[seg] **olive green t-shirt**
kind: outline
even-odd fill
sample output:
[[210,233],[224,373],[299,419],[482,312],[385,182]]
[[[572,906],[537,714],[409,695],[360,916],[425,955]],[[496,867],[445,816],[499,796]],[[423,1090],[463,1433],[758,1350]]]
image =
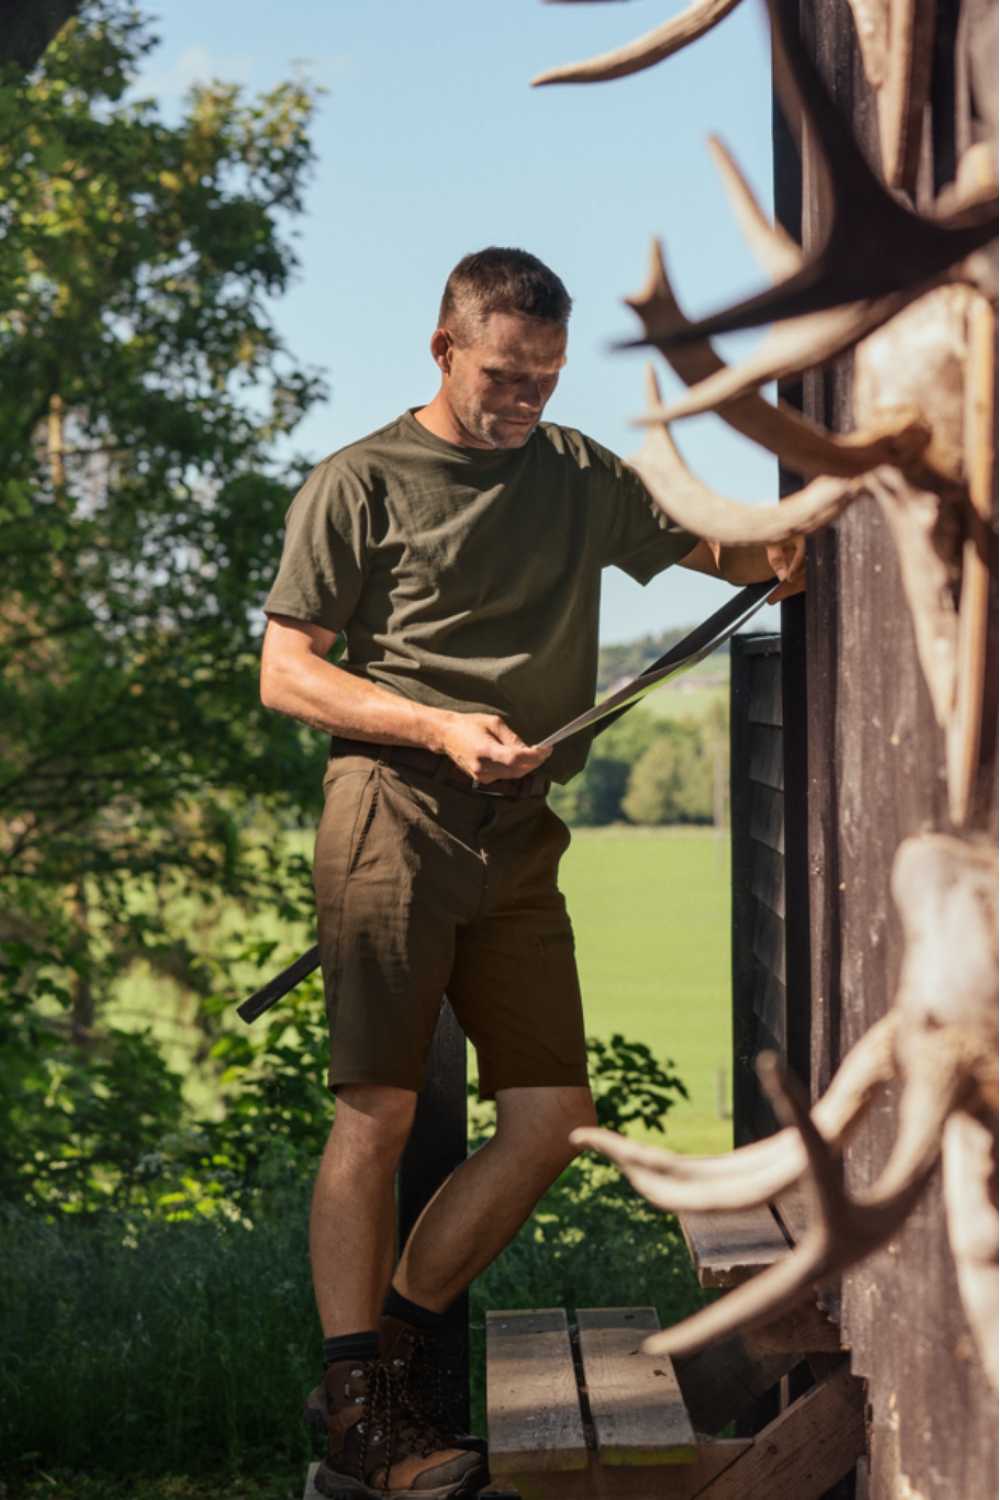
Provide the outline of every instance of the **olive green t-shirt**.
[[[264,609],[347,634],[346,670],[430,706],[500,714],[527,743],[535,743],[592,705],[595,698],[601,570],[612,563],[642,583],[690,552],[697,540],[655,511],[640,481],[614,454],[573,429],[543,422],[520,449],[461,448],[434,435],[409,412],[331,456],[314,470],[290,505],[282,560]],[[564,781],[583,768],[591,736],[586,732],[557,746],[546,766],[553,778]]]

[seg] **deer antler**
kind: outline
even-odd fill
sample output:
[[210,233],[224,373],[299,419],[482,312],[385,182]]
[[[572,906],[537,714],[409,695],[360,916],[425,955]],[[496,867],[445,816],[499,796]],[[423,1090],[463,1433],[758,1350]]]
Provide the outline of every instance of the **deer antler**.
[[889,185],[912,191],[917,170],[923,109],[928,99],[932,64],[935,9],[934,0],[850,0],[866,78],[876,92],[883,171]]
[[[660,340],[682,342],[886,298],[885,318],[911,297],[932,286],[996,236],[997,192],[969,194],[961,208],[935,218],[916,214],[899,203],[872,172],[840,116],[797,32],[797,0],[769,0],[772,28],[786,58],[801,103],[830,175],[831,215],[822,244],[797,271],[777,285],[705,319],[672,330],[659,329]],[[840,349],[859,337],[846,320]]]
[[[641,292],[626,302],[642,321],[645,337],[638,343],[654,345],[685,384],[694,388],[689,395],[641,420],[670,420],[711,408],[739,432],[777,455],[798,474],[862,474],[880,463],[906,463],[918,456],[931,434],[913,414],[900,410],[860,433],[841,435],[822,428],[782,401],[774,406],[757,394],[757,386],[779,374],[799,369],[804,349],[811,355],[841,346],[849,323],[849,339],[864,333],[873,317],[868,309],[843,309],[776,327],[749,363],[730,370],[705,338],[693,344],[676,344],[674,338],[660,339],[660,331],[691,327],[672,288],[659,242],[654,240],[648,281]],[[802,252],[782,230],[770,223],[736,162],[721,140],[709,135],[709,147],[750,249],[775,277],[802,263]],[[882,318],[882,304],[875,317]]]
[[[633,1186],[658,1208],[669,1212],[747,1209],[768,1202],[796,1183],[808,1167],[808,1158],[800,1133],[792,1126],[773,1136],[720,1157],[699,1158],[680,1155],[597,1128],[576,1129],[570,1138],[579,1146],[602,1151],[625,1172]],[[894,1043],[898,1018],[891,1012],[872,1027],[843,1060],[825,1095],[813,1106],[812,1119],[815,1129],[833,1151],[841,1151],[875,1091],[895,1075]]]
[[560,66],[537,75],[531,82],[535,86],[563,83],[607,81],[643,71],[677,52],[712,29],[735,8],[740,0],[697,0],[677,16],[640,37],[630,44],[582,62]]
[[[596,1146],[623,1163],[635,1185],[657,1205],[709,1211],[761,1202],[768,1172],[774,1196],[807,1170],[817,1203],[807,1234],[791,1254],[697,1315],[646,1342],[646,1353],[688,1354],[741,1328],[767,1322],[793,1306],[811,1286],[844,1270],[882,1245],[903,1222],[924,1190],[946,1140],[949,1164],[949,1218],[969,1320],[997,1306],[986,1275],[995,1272],[996,1217],[989,1196],[994,1165],[992,1133],[972,1140],[973,1127],[996,1107],[996,881],[992,851],[982,844],[931,833],[906,840],[897,852],[892,877],[893,895],[903,923],[905,950],[894,1010],[857,1044],[812,1115],[778,1059],[767,1054],[757,1066],[778,1117],[790,1123],[780,1136],[722,1160],[690,1162],[686,1168],[652,1148],[622,1142],[604,1132],[574,1131],[574,1142]],[[902,1082],[897,1136],[888,1161],[873,1187],[853,1197],[846,1192],[841,1147],[877,1082],[885,1079],[892,1063]],[[746,1190],[740,1195],[737,1179],[749,1169]],[[971,1154],[967,1163],[960,1148],[967,1140]],[[961,1217],[972,1204],[972,1221]]]
[[995,1133],[967,1112],[956,1112],[946,1123],[942,1147],[943,1190],[950,1242],[954,1258],[961,1300],[987,1376],[995,1390],[998,1385],[997,1345],[998,1305],[997,1259],[1000,1246],[1000,1226],[995,1198],[997,1164]]
[[818,1208],[801,1243],[788,1256],[705,1310],[644,1342],[646,1353],[689,1354],[736,1331],[767,1323],[797,1304],[812,1285],[830,1279],[873,1252],[898,1230],[925,1189],[938,1156],[943,1125],[961,1090],[954,1077],[944,1077],[939,1042],[934,1038],[923,1060],[925,1066],[910,1084],[910,1099],[906,1103],[907,1126],[877,1183],[867,1192],[853,1199],[844,1188],[844,1164],[816,1131],[804,1101],[778,1058],[768,1053],[758,1060],[758,1072],[778,1116],[789,1120],[799,1132],[809,1161],[810,1178]]
[[[738,377],[724,364],[707,339],[683,344],[659,340],[657,329],[688,326],[669,279],[659,241],[652,241],[650,272],[644,289],[626,302],[638,315],[646,332],[642,342],[657,348],[696,398],[709,389],[710,406],[731,426],[775,454],[792,470],[804,475],[859,476],[881,463],[907,464],[921,452],[929,438],[929,429],[906,410],[886,415],[862,431],[841,436],[814,423],[781,400],[773,405],[757,393],[755,380]],[[683,400],[648,412],[639,425],[670,420],[683,404]],[[713,381],[733,383],[735,393],[720,397]],[[748,189],[747,217],[760,212]]]
[[[774,543],[814,531],[838,516],[863,492],[871,476],[854,479],[818,477],[798,492],[773,505],[752,506],[727,499],[699,481],[689,472],[664,423],[648,428],[641,450],[628,463],[639,475],[656,505],[678,526],[724,544]],[[646,373],[647,401],[654,410],[660,406],[660,393],[655,373],[650,365]]]

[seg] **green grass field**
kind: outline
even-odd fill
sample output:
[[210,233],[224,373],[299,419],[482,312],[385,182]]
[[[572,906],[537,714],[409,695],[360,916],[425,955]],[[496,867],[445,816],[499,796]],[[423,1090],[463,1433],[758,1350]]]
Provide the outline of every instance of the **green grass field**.
[[679,1103],[668,1118],[666,1141],[675,1150],[716,1153],[731,1148],[731,1120],[719,1117],[717,1094],[719,1069],[725,1073],[725,1110],[728,1114],[731,1044],[728,834],[706,830],[615,829],[577,830],[562,866],[561,881],[573,917],[588,1033],[609,1037],[615,1030],[647,1044],[657,1056],[672,1058],[691,1095],[690,1103]]

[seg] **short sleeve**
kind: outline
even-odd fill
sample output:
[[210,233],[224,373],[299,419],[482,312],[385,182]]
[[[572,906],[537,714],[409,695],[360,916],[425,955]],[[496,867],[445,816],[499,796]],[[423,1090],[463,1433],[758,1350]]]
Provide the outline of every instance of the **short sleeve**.
[[333,459],[316,467],[294,498],[287,513],[285,540],[277,576],[264,604],[265,613],[284,615],[338,632],[345,628],[356,607],[364,583],[369,512],[363,483]]
[[698,537],[678,527],[655,505],[637,474],[620,460],[616,459],[605,564],[618,566],[641,584],[646,584],[658,573],[687,556],[698,543]]

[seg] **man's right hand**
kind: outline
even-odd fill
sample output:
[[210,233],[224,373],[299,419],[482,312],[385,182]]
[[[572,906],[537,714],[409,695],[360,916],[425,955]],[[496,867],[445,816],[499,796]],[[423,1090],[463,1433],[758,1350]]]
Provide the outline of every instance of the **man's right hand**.
[[446,754],[464,772],[483,785],[502,779],[514,779],[535,771],[550,755],[552,749],[527,746],[499,716],[490,714],[445,712],[439,743],[433,747]]

